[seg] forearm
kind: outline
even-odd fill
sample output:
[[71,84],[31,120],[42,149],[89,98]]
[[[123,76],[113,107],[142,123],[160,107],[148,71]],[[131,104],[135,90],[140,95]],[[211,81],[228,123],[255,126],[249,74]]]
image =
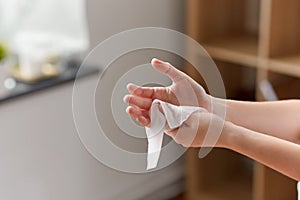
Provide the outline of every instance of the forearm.
[[263,134],[241,127],[232,124],[228,126],[230,126],[224,134],[222,138],[223,147],[233,150],[249,157],[259,162],[296,180],[300,181],[300,155],[300,145],[287,141],[271,136]]
[[300,139],[300,100],[291,100],[271,102],[246,102],[240,101],[226,100],[226,107],[227,109],[226,120],[243,127],[262,133],[270,135],[297,143],[299,143]]

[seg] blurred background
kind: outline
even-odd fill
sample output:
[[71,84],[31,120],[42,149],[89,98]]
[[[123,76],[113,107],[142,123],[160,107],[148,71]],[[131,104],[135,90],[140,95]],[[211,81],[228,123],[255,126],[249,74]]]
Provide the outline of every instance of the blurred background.
[[[274,0],[228,0],[224,1],[212,0],[124,0],[120,1],[102,0],[0,0],[0,177],[0,198],[9,200],[58,199],[86,200],[107,199],[209,199],[235,200],[246,199],[265,200],[296,199],[296,189],[295,182],[265,167],[231,151],[216,149],[204,159],[198,160],[198,149],[191,149],[181,158],[166,168],[158,171],[145,174],[133,174],[121,172],[111,169],[95,160],[86,150],[78,137],[72,114],[72,96],[73,82],[79,65],[88,53],[101,42],[113,35],[129,29],[143,27],[162,27],[185,33],[201,44],[212,57],[220,70],[226,88],[227,98],[256,101],[296,98],[300,97],[300,11],[300,2],[293,0],[282,1]],[[147,142],[121,138],[122,131],[116,126],[110,113],[106,115],[104,108],[110,107],[111,89],[116,78],[121,76],[120,69],[128,68],[150,62],[151,58],[157,57],[168,61],[191,76],[205,86],[203,79],[186,60],[172,53],[153,49],[145,49],[122,56],[111,64],[109,73],[114,74],[115,78],[104,82],[109,86],[96,91],[96,104],[97,118],[109,121],[105,125],[110,134],[110,138],[114,143],[138,152],[145,147]],[[93,53],[87,63],[89,70],[83,72],[79,83],[80,87],[88,89],[104,68],[101,57],[106,56]],[[184,48],[195,60],[200,59],[184,44],[178,44],[178,48]],[[92,116],[82,116],[87,127]],[[82,102],[87,101],[83,95]],[[165,84],[171,83],[166,79]],[[83,103],[81,109],[85,109]]]

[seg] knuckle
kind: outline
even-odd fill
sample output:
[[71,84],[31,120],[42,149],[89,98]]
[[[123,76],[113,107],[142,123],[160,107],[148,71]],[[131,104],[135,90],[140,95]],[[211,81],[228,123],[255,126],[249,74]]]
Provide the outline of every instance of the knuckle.
[[132,95],[128,95],[127,97],[127,101],[129,104],[133,103],[133,96]]
[[142,91],[143,92],[141,88],[136,88],[133,93],[137,95],[141,95]]
[[190,146],[190,144],[188,144],[182,143],[184,144],[180,144],[185,148],[189,148]]
[[171,74],[172,70],[171,66],[169,64],[168,67],[165,71],[166,74]]

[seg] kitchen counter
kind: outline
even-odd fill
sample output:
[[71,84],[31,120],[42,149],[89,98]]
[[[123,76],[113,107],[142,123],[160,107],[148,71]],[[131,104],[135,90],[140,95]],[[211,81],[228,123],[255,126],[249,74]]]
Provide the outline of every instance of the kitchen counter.
[[[59,75],[55,77],[45,80],[40,81],[35,83],[26,83],[17,81],[16,86],[12,89],[5,89],[5,91],[0,94],[0,103],[6,101],[10,100],[15,99],[22,96],[27,95],[56,86],[75,80],[78,71],[80,66],[80,62],[69,62],[68,65],[64,71]],[[100,72],[99,68],[93,67],[86,67],[78,73],[78,77],[80,78],[85,77],[90,75],[94,75]]]

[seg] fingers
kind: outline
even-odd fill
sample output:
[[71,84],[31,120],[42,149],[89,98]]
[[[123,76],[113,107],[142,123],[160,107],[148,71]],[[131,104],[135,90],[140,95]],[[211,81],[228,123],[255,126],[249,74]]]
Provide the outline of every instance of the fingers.
[[134,95],[146,98],[155,99],[159,99],[165,101],[169,100],[168,99],[168,87],[144,87],[138,86],[132,83],[129,83],[127,86],[128,91],[133,95]]
[[132,105],[136,107],[139,107],[140,109],[149,110],[150,108],[152,103],[152,99],[146,98],[141,97],[133,95],[126,95],[123,100],[124,100],[125,103]]
[[172,81],[176,83],[177,82],[182,79],[185,78],[185,74],[174,67],[170,64],[166,62],[164,62],[155,58],[153,58],[151,62],[152,66],[159,72],[169,77]]
[[149,114],[148,112],[137,109],[131,106],[127,107],[126,111],[130,116],[134,118],[143,126],[149,126],[150,122]]
[[127,86],[128,91],[132,94],[135,95],[143,97],[149,98],[153,99],[152,98],[154,95],[154,88],[146,87],[141,87],[131,83],[130,82]]

